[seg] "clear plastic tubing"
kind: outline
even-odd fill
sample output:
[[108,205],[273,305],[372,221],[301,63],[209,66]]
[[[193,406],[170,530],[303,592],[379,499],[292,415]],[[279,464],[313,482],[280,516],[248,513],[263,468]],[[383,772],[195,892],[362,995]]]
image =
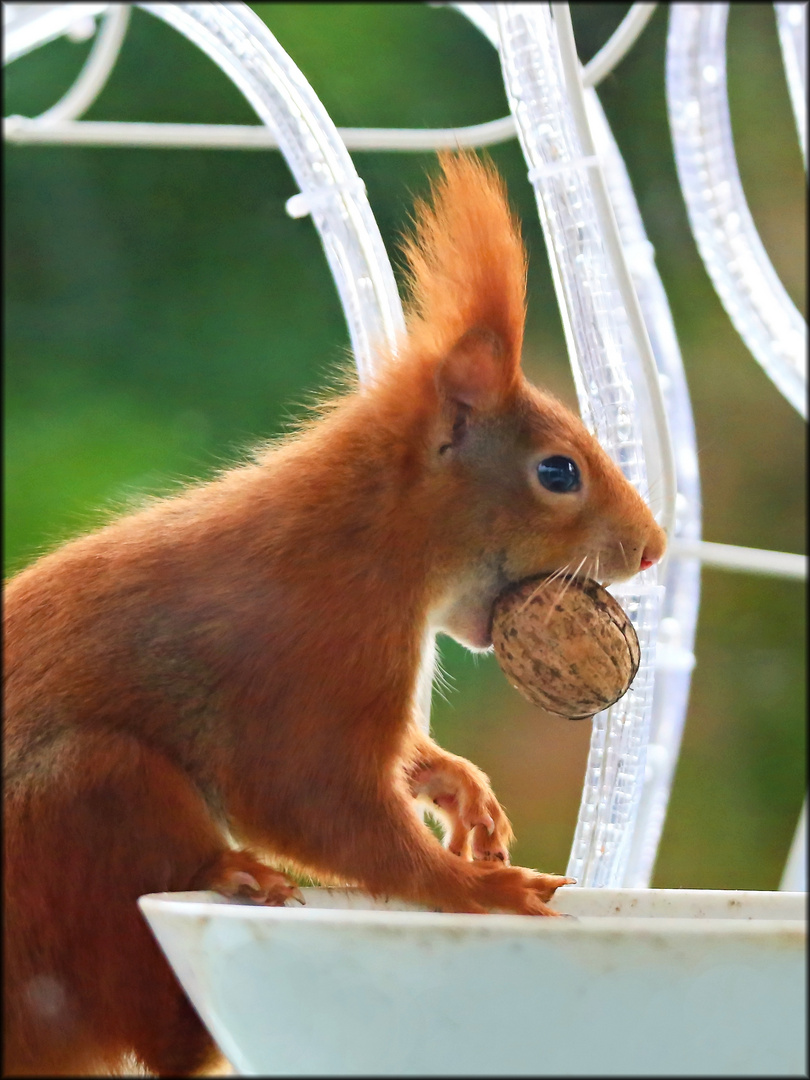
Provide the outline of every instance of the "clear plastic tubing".
[[694,237],[708,273],[723,304],[741,338],[774,383],[803,418],[807,419],[807,326],[776,275],[759,238],[743,192],[733,146],[726,82],[726,30],[729,7],[728,3],[678,3],[671,6],[666,65],[667,100],[678,175]]
[[808,42],[807,19],[807,3],[775,3],[779,37],[788,88],[806,171],[807,163],[807,58]]
[[[674,446],[677,489],[674,537],[697,542],[701,535],[701,502],[695,427],[682,359],[666,294],[655,265],[653,248],[648,240],[626,168],[594,90],[585,93],[591,128],[616,217],[624,250],[648,330],[659,374]],[[649,887],[679,753],[695,658],[693,653],[700,594],[700,560],[670,554],[664,575],[666,588],[658,631],[652,711],[644,780],[629,858],[621,884],[632,889]],[[626,357],[634,387],[640,385],[637,354],[632,350]]]
[[[684,370],[670,309],[625,167],[594,89],[585,92],[589,123],[615,215],[625,255],[651,341],[674,444],[677,491],[674,536],[698,541],[701,534],[701,505],[695,430]],[[700,561],[671,555],[666,563],[666,590],[659,628],[652,709],[643,784],[625,871],[619,884],[639,888],[649,886],[669,798],[686,715],[694,657],[693,650],[700,590]],[[455,4],[495,45],[499,45],[497,27],[491,5]],[[643,386],[636,349],[625,354],[634,388]],[[583,794],[582,817],[589,818],[600,797],[587,789]],[[568,871],[582,874],[584,867],[576,859],[576,844]],[[587,825],[578,826],[581,840]]]
[[[584,154],[568,96],[557,36],[548,5],[498,4],[494,9],[506,88],[536,195],[583,419],[633,484],[647,493],[642,419],[624,359],[635,348],[615,273],[603,238],[589,173],[599,163]],[[582,885],[612,886],[621,884],[628,861],[643,779],[652,703],[655,645],[662,589],[657,583],[657,567],[613,590],[634,622],[641,647],[641,665],[631,692],[610,709],[595,717],[582,801],[567,873]]]

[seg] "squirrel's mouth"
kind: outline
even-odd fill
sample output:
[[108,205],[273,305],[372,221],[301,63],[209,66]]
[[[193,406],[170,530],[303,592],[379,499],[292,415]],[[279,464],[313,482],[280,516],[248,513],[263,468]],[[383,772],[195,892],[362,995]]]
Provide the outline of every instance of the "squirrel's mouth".
[[453,626],[448,628],[447,632],[462,644],[474,651],[486,651],[492,647],[492,602],[488,606],[477,611],[473,610],[463,613],[459,613],[459,617],[453,620]]
[[492,646],[492,631],[493,609],[496,598],[511,582],[499,564],[490,568],[489,573],[464,590],[440,612],[436,621],[437,628],[447,634],[472,651],[488,651]]
[[[477,588],[469,588],[444,608],[436,623],[436,628],[447,634],[472,651],[489,651],[493,644],[492,638],[494,607],[496,599],[509,587],[518,584],[518,579],[511,579],[505,572],[502,565],[498,564],[487,581],[477,583]],[[563,576],[562,570],[541,570],[525,576],[531,577],[549,574]],[[603,584],[614,579],[608,573]]]

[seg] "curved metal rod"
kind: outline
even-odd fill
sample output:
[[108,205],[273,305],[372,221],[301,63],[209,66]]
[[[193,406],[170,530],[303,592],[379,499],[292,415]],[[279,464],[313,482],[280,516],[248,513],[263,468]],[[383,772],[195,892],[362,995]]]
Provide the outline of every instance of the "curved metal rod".
[[104,21],[91,50],[76,80],[64,96],[45,112],[32,119],[31,123],[48,125],[55,122],[75,120],[85,112],[96,99],[106,83],[118,57],[128,26],[131,10],[128,4],[111,5],[104,17]]
[[79,24],[102,13],[110,6],[106,3],[7,4],[2,5],[3,47],[3,63],[7,64],[35,49],[70,32]]
[[[3,119],[3,135],[8,141],[21,144],[59,144],[144,147],[243,149],[279,149],[279,143],[273,131],[263,125],[242,125],[60,120],[43,125],[41,117],[31,118],[13,116]],[[514,118],[509,117],[465,127],[440,129],[337,128],[347,150],[359,151],[372,150],[411,151],[482,147],[507,141],[515,137]]]
[[779,887],[780,891],[796,891],[807,892],[807,796],[805,798],[797,826]]
[[800,143],[805,169],[807,169],[807,32],[807,3],[775,3],[779,37],[788,88]]
[[[616,303],[617,286],[597,210],[592,179],[600,165],[597,156],[583,145],[571,106],[567,74],[563,69],[559,35],[547,4],[504,3],[493,6],[507,96],[518,124],[521,145],[535,192],[581,412],[584,420],[633,485],[643,491],[648,483],[639,403],[628,374],[627,359],[633,344],[623,306]],[[641,663],[632,694],[594,718],[585,786],[567,874],[586,886],[619,885],[626,862],[640,790],[652,698],[655,638],[663,589],[658,585],[656,566],[636,576],[628,585],[612,588],[636,627],[641,649]],[[580,68],[574,55],[577,82]]]
[[207,54],[237,86],[263,123],[274,132],[291,172],[314,208],[312,215],[338,289],[361,379],[368,378],[373,372],[378,345],[393,347],[405,323],[393,271],[358,173],[328,114],[305,78],[263,22],[245,3],[141,3],[135,5],[162,19]]
[[584,87],[596,87],[621,61],[645,28],[657,7],[657,3],[644,3],[638,2],[633,4],[623,20],[605,44],[584,67],[582,73],[582,83]]
[[715,289],[738,334],[772,381],[801,416],[807,420],[807,325],[776,274],[757,231],[741,183],[735,155],[726,81],[726,31],[729,3],[675,3],[671,9],[666,58],[666,91],[677,172],[694,240]]
[[[621,239],[602,170],[596,167],[591,172],[593,194],[603,238],[610,257],[618,288],[641,365],[654,424],[653,438],[645,440],[648,446],[656,445],[662,490],[661,525],[669,537],[673,536],[677,487],[674,457],[668,420],[655,359],[644,319],[622,246]],[[551,7],[560,45],[560,53],[573,117],[584,155],[597,156],[586,112],[583,89],[579,74],[580,70],[568,3],[552,3]]]
[[[694,643],[700,592],[700,565],[693,552],[680,550],[682,541],[700,544],[701,500],[695,428],[681,354],[667,297],[655,265],[654,250],[648,238],[627,171],[595,90],[585,91],[586,109],[627,261],[649,334],[673,438],[678,489],[674,533],[670,540],[665,579],[666,591],[660,613],[655,660],[655,679],[643,781],[627,864],[620,883],[625,888],[649,888],[666,812],[686,715],[694,658]],[[639,397],[648,475],[655,475],[658,437],[644,392],[645,382],[637,350],[628,348],[625,356],[633,386]]]
[[[587,88],[596,86],[618,65],[641,34],[658,5],[654,3],[635,2],[631,7],[619,25],[602,47],[582,69],[582,83]],[[497,31],[495,27],[495,19],[490,9],[492,5],[475,2],[451,2],[447,6],[454,7],[484,34],[497,48]],[[445,5],[435,3],[433,6],[440,7]]]
[[[68,96],[37,118],[9,117],[3,124],[4,138],[16,143],[41,143],[54,142],[90,145],[116,145],[161,147],[276,148],[278,144],[272,132],[264,127],[245,125],[157,124],[113,122],[69,123],[87,108],[101,88],[103,81],[96,92],[80,110],[56,112],[67,103]],[[396,128],[338,128],[348,150],[428,151],[432,150],[481,147],[498,144],[516,138],[517,131],[512,114],[485,123],[449,128],[416,129]],[[603,47],[582,70],[583,86],[595,86],[614,69],[640,35],[657,7],[657,3],[635,3]],[[452,4],[478,26],[478,4]],[[39,127],[47,119],[49,131]],[[85,68],[95,54],[95,48]],[[482,12],[485,21],[490,17]]]

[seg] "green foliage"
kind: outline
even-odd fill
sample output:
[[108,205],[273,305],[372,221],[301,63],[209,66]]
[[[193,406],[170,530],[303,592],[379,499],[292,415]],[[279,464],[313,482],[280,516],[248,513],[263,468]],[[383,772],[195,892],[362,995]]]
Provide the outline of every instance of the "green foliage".
[[[194,151],[8,146],[6,152],[5,566],[8,573],[142,493],[168,491],[182,478],[208,474],[253,441],[278,431],[345,354],[348,342],[341,308],[312,222],[287,217],[283,202],[297,190],[285,163],[276,151]],[[804,596],[800,585],[706,570],[690,716],[655,882],[659,886],[775,888],[804,790]],[[665,4],[632,51],[599,91],[628,165],[673,309],[693,398],[699,441],[707,539],[797,551],[804,547],[804,425],[779,396],[737,338],[706,277],[691,237],[675,175],[664,97]],[[413,4],[273,4],[254,4],[341,126],[450,126],[504,116],[506,105],[496,52],[456,11]],[[517,827],[516,860],[552,871],[565,868],[581,787],[590,725],[567,724],[532,710],[506,685],[491,656],[475,658],[450,642],[443,645],[444,664],[456,689],[435,704],[435,730],[445,746],[472,757],[489,772]],[[805,302],[805,183],[780,62],[771,5],[734,5],[729,27],[731,107],[743,181],[767,250],[795,302]],[[230,81],[191,44],[153,16],[136,9],[120,60],[88,119],[253,123],[252,111]],[[574,398],[544,245],[522,156],[515,142],[491,149],[522,220],[531,259],[526,371],[573,403]],[[391,256],[435,158],[429,154],[357,153],[355,158]],[[13,63],[6,72],[5,113],[37,114],[69,87],[90,47],[59,40]],[[589,60],[619,22],[628,4],[572,4],[581,57]]]

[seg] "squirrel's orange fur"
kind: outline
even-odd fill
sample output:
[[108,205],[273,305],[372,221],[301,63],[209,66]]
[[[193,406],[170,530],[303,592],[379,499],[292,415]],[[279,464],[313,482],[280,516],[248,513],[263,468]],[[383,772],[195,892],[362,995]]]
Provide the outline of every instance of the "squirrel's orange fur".
[[[253,461],[131,514],[40,559],[9,582],[5,594],[5,1068],[8,1073],[66,1074],[114,1068],[127,1051],[159,1075],[198,1072],[215,1059],[213,1044],[185,998],[135,904],[142,893],[211,888],[282,904],[293,887],[261,858],[277,856],[322,877],[452,911],[483,912],[492,908],[541,916],[561,879],[508,865],[509,823],[478,768],[438,748],[415,723],[414,692],[427,631],[442,629],[475,648],[487,647],[492,599],[508,582],[565,566],[614,581],[661,557],[665,539],[642,500],[573,414],[526,382],[520,371],[525,271],[523,248],[496,174],[472,155],[444,156],[432,208],[419,207],[416,237],[407,247],[413,290],[408,336],[371,382],[347,394],[320,419]],[[579,491],[555,495],[537,482],[537,464],[551,454],[575,459],[583,480]],[[418,798],[444,811],[450,843],[444,848],[415,812]]]

